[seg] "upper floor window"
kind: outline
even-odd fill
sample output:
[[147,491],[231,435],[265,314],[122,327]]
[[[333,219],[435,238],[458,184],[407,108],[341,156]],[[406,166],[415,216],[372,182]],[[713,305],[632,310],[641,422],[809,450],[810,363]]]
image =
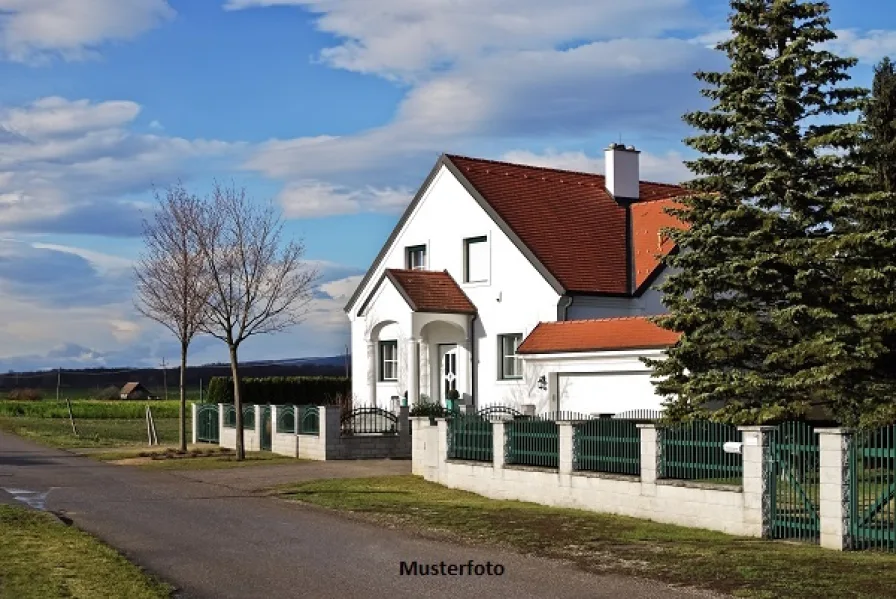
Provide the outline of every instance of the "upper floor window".
[[517,379],[522,378],[522,366],[520,358],[517,354],[517,350],[522,341],[522,334],[508,334],[504,335],[499,335],[499,373],[501,379]]
[[464,282],[468,283],[487,282],[489,277],[489,262],[488,241],[486,236],[481,236],[477,237],[464,239]]
[[380,356],[379,364],[380,366],[379,381],[393,381],[397,380],[398,368],[397,341],[383,341],[379,342]]
[[418,269],[422,270],[426,268],[426,245],[418,245],[414,246],[406,247],[406,269]]

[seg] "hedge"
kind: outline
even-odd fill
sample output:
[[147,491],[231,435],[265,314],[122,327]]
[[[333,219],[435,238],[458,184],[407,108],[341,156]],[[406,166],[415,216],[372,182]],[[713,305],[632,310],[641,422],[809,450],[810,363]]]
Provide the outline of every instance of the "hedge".
[[[339,398],[350,394],[351,390],[349,377],[279,377],[241,378],[241,398],[244,405],[254,404],[289,405],[325,405],[338,403]],[[212,403],[233,403],[233,377],[213,377],[208,385],[207,402]]]

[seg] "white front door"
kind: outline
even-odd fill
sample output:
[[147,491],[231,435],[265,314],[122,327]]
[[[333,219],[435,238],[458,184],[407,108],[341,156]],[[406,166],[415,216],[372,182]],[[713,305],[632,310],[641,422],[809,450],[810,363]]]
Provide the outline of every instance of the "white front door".
[[441,344],[439,348],[440,380],[440,390],[439,395],[443,404],[447,398],[448,391],[457,389],[457,357],[458,349],[456,344]]

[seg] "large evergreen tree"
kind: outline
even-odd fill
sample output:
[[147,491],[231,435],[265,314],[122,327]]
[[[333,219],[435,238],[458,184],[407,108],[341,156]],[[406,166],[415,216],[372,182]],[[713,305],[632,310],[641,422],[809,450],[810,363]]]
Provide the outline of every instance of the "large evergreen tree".
[[731,38],[717,47],[727,54],[731,68],[726,72],[699,72],[696,77],[707,85],[702,94],[713,102],[709,110],[685,114],[684,121],[701,132],[685,142],[702,155],[688,165],[698,178],[691,183],[694,192],[675,213],[686,226],[671,233],[680,250],[667,261],[674,270],[662,288],[670,314],[660,319],[661,326],[684,333],[681,342],[669,351],[667,359],[650,362],[659,377],[658,392],[667,396],[668,415],[674,419],[705,415],[704,405],[725,405],[711,417],[735,423],[754,423],[801,414],[810,402],[838,400],[841,379],[858,367],[854,349],[859,340],[846,308],[848,301],[833,262],[824,255],[835,205],[851,193],[851,166],[844,153],[858,143],[858,126],[831,123],[857,111],[866,91],[844,86],[855,60],[836,56],[822,47],[836,36],[829,28],[827,3],[796,0],[731,0]]
[[836,204],[834,212],[834,233],[827,243],[827,255],[836,258],[845,288],[849,290],[849,309],[860,333],[856,353],[861,358],[863,367],[854,372],[853,380],[843,381],[850,388],[844,390],[837,405],[839,420],[851,425],[876,425],[893,422],[896,417],[896,70],[890,59],[885,59],[876,67],[871,97],[865,105],[861,121],[863,135],[860,145],[852,154],[859,189],[855,196],[844,198]]

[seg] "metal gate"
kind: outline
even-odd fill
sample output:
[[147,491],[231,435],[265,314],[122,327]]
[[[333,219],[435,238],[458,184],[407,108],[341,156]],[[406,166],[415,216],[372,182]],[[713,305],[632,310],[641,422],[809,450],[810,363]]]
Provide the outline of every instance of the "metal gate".
[[219,418],[218,414],[219,406],[216,404],[197,404],[197,441],[208,443],[219,443]]
[[770,495],[772,538],[787,539],[818,543],[820,534],[819,495],[820,463],[819,440],[812,426],[804,422],[789,422],[781,424],[772,434],[770,442],[771,466],[768,471],[767,490]]
[[851,448],[850,463],[850,530],[854,549],[876,549],[896,553],[896,424],[872,431],[856,433]]
[[263,451],[270,451],[272,446],[272,423],[271,406],[267,405],[262,407],[262,420],[260,430],[261,430],[260,449]]

